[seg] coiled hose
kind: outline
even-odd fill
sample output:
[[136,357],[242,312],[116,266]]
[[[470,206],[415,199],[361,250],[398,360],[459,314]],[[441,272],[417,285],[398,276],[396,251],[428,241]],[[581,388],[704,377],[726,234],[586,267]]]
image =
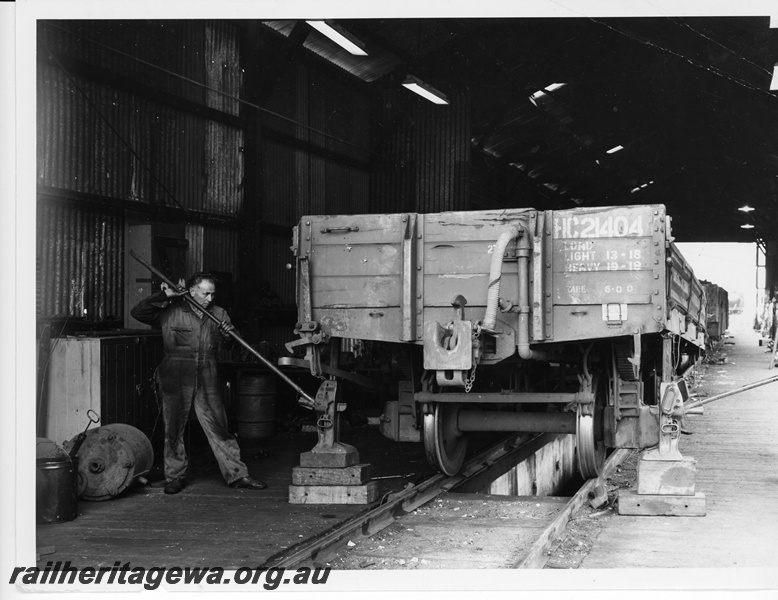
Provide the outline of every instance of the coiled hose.
[[490,269],[486,311],[482,326],[484,329],[491,330],[495,329],[499,299],[500,283],[502,271],[503,257],[508,244],[513,240],[519,238],[522,234],[524,230],[516,226],[511,226],[500,235],[494,247]]

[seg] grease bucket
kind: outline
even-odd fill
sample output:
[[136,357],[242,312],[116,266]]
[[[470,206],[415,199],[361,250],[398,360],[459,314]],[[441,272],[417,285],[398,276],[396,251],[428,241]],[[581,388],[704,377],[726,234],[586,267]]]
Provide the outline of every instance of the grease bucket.
[[84,484],[81,498],[91,501],[99,501],[111,499],[121,493],[149,473],[152,467],[154,455],[152,446],[147,436],[137,428],[126,424],[109,424],[88,431],[77,455],[79,463],[78,473]]
[[77,517],[78,494],[78,479],[77,460],[72,460],[66,455],[36,458],[36,518],[39,523],[57,523],[71,521]]
[[238,385],[238,404],[237,408],[238,420],[238,438],[243,439],[259,439],[273,436],[275,432],[275,406],[276,392],[275,379],[271,376],[265,375],[245,374],[240,377]]

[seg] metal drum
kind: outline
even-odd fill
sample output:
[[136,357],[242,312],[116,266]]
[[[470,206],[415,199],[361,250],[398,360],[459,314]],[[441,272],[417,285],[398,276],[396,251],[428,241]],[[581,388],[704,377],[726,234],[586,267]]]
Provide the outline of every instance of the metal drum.
[[257,439],[274,436],[275,432],[275,406],[276,390],[274,377],[266,375],[242,375],[239,380],[238,391],[238,436],[242,439]]
[[89,431],[77,455],[79,462],[78,475],[85,483],[82,498],[91,501],[101,501],[115,497],[149,472],[153,464],[153,448],[147,436],[137,428],[126,424],[110,424]]

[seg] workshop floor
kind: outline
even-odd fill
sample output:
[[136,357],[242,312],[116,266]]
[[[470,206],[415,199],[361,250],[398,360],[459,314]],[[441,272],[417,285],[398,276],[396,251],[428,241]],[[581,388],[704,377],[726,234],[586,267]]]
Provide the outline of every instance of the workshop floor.
[[[74,521],[37,525],[37,544],[40,567],[48,561],[70,561],[73,566],[112,566],[115,561],[130,562],[134,566],[221,566],[225,568],[258,567],[272,556],[301,541],[324,531],[367,508],[363,505],[293,505],[288,502],[288,491],[293,467],[299,465],[299,454],[312,448],[318,439],[315,432],[284,433],[242,445],[242,454],[251,474],[266,481],[269,487],[261,491],[237,490],[226,487],[208,447],[198,443],[191,454],[191,483],[178,495],[165,495],[162,487],[136,485],[111,500],[100,502],[79,501],[78,516]],[[360,452],[360,462],[372,464],[374,476],[414,474],[405,478],[379,480],[379,496],[400,489],[407,483],[431,474],[422,445],[393,442],[380,435],[375,425],[343,429],[341,441],[354,445]],[[157,464],[150,480],[161,477]]]
[[[778,588],[778,481],[778,383],[771,383],[705,405],[705,415],[687,417],[687,426],[694,434],[681,436],[679,447],[682,454],[697,459],[696,490],[705,494],[707,513],[704,517],[625,516],[613,514],[601,523],[602,530],[580,566],[584,569],[623,568],[684,569],[677,580],[667,580],[667,585],[706,590],[708,586]],[[707,367],[702,384],[705,396],[710,397],[777,375],[778,369],[769,367],[769,355],[759,343],[759,336],[736,318],[730,321],[731,338],[727,338],[718,359]],[[646,584],[657,580],[648,570]],[[630,583],[640,585],[634,578]]]

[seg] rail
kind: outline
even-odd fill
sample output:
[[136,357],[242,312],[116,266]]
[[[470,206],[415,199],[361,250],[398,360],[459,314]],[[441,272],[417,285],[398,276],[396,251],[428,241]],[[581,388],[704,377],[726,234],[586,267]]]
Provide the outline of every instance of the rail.
[[415,486],[388,495],[385,502],[351,518],[318,536],[304,541],[268,559],[262,567],[296,568],[330,556],[347,540],[363,537],[370,537],[390,525],[403,515],[409,513],[440,495],[466,483],[492,478],[495,469],[513,460],[519,462],[538,449],[553,440],[558,435],[543,433],[522,441],[522,434],[515,434],[476,454],[465,462],[460,472],[454,476],[439,474],[431,477]]

